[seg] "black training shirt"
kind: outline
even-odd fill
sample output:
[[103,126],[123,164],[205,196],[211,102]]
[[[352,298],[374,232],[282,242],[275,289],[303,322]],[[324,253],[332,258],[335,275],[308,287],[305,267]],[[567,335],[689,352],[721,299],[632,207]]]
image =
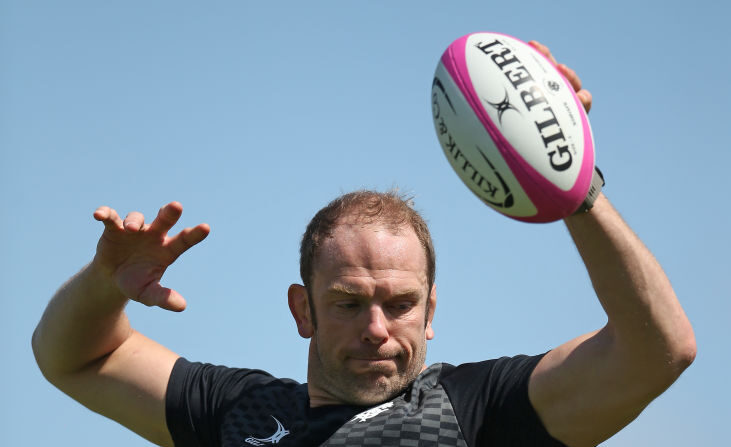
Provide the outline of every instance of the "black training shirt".
[[371,407],[341,405],[310,408],[307,385],[288,379],[278,379],[263,371],[193,363],[181,358],[175,364],[168,387],[166,406],[168,428],[177,447],[319,446],[480,446],[517,447],[564,446],[547,433],[529,401],[527,390],[529,376],[542,356],[516,356],[454,366],[444,363],[434,364],[421,373],[405,391],[390,401]]

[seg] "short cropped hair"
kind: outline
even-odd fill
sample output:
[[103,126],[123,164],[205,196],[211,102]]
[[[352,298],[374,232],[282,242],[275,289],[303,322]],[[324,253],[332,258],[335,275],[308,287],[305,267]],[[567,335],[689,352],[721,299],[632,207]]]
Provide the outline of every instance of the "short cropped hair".
[[424,250],[426,260],[427,294],[431,290],[435,277],[435,252],[428,226],[422,217],[413,207],[413,199],[403,195],[394,190],[383,192],[367,190],[360,190],[342,195],[317,212],[308,225],[301,241],[300,254],[300,274],[310,297],[312,296],[311,284],[315,259],[320,246],[325,239],[332,236],[332,232],[345,217],[355,217],[355,222],[366,225],[375,223],[384,225],[394,231],[407,227],[413,229]]

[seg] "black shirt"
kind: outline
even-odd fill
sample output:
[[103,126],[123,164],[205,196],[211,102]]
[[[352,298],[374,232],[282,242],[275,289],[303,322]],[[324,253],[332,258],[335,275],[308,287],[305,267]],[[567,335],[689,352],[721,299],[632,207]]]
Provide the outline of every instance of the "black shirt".
[[405,391],[390,401],[371,407],[339,405],[310,408],[307,385],[288,379],[277,379],[263,371],[193,363],[181,358],[175,364],[168,387],[166,407],[168,428],[177,447],[239,447],[277,445],[282,446],[484,446],[515,447],[564,446],[547,433],[529,401],[527,390],[529,376],[542,356],[516,356],[454,366],[444,363],[434,364],[421,373]]

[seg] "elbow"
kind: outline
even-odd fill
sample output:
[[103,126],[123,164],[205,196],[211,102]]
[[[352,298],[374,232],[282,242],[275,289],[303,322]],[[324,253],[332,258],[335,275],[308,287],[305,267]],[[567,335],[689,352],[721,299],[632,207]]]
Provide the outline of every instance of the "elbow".
[[661,350],[656,352],[663,355],[665,376],[672,384],[694,361],[697,354],[697,347],[696,340],[693,328],[687,317],[681,309],[673,318],[666,320],[666,324],[659,325],[656,339],[658,342],[655,346]]
[[40,328],[36,327],[31,337],[31,346],[32,350],[36,363],[41,371],[42,373],[44,370],[43,364],[44,365],[41,346],[40,340],[39,329]]
[[48,362],[45,358],[38,326],[34,331],[31,338],[31,346],[34,357],[37,365],[39,369],[42,374],[49,382],[53,382],[52,379],[52,375],[48,366]]
[[697,354],[697,346],[694,334],[689,324],[688,327],[684,334],[671,352],[671,362],[675,367],[678,376],[694,362]]
[[[663,392],[679,378],[683,373],[695,360],[697,353],[697,346],[693,331],[689,323],[685,322],[661,333],[645,334],[634,342],[631,348],[624,353],[629,353],[629,357],[625,357],[628,363],[636,365],[637,383],[645,383],[653,397]],[[639,339],[647,343],[638,343]]]
[[39,326],[34,331],[31,338],[31,347],[37,365],[44,378],[53,385],[58,387],[58,383],[62,375],[61,369],[54,367],[54,363],[51,355],[51,349],[45,345]]
[[635,370],[634,383],[639,386],[638,393],[647,404],[664,392],[677,381],[687,368],[694,362],[697,352],[697,346],[692,331],[681,337],[675,337],[671,340],[665,340],[665,343],[652,350],[633,353],[634,363],[640,368]]
[[692,328],[688,322],[681,329],[677,329],[672,337],[666,338],[665,350],[664,373],[661,377],[665,377],[666,386],[668,386],[677,380],[684,371],[694,362],[697,352],[697,347],[695,337]]

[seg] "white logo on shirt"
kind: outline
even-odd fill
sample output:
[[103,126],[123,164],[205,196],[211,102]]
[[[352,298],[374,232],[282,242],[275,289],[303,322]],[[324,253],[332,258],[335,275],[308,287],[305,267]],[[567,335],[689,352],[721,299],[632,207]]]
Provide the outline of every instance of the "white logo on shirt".
[[267,444],[277,444],[284,437],[289,434],[290,434],[289,430],[286,430],[281,423],[273,416],[271,416],[277,424],[277,429],[274,434],[267,438],[261,438],[249,437],[245,439],[245,442],[251,445],[257,446],[261,446]]
[[365,422],[370,419],[385,411],[389,408],[393,406],[393,402],[388,402],[378,406],[365,411],[355,416],[352,420],[353,421],[357,419],[359,423],[360,422]]

